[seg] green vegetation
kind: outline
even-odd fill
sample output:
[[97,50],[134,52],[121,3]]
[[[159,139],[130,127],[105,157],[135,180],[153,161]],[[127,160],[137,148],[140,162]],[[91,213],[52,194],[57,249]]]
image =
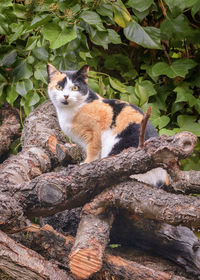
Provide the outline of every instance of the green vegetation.
[[[200,137],[200,4],[200,0],[92,0],[1,0],[0,11],[0,100],[0,106],[6,101],[18,108],[27,115],[33,108],[46,99],[46,92],[47,80],[46,65],[48,61],[60,69],[75,69],[87,63],[91,66],[89,83],[91,88],[100,94],[109,98],[119,98],[133,103],[139,106],[144,110],[151,104],[153,110],[151,119],[160,134],[173,134],[180,131],[188,130]],[[187,160],[187,165],[200,169],[199,146],[191,164]]]

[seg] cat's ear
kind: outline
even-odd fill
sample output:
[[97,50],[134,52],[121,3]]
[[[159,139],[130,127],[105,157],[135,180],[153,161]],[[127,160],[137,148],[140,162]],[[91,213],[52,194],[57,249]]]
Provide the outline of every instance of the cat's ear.
[[50,83],[52,79],[55,74],[59,73],[59,72],[53,65],[49,64],[47,64],[47,67],[48,79]]
[[89,65],[87,64],[83,66],[79,69],[81,70],[78,70],[78,75],[79,75],[83,76],[86,83],[88,83],[88,79]]

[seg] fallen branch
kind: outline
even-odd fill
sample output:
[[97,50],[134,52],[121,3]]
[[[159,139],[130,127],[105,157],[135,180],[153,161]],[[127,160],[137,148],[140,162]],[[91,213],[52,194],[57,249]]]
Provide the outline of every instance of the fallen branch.
[[[175,275],[172,268],[169,267],[170,273],[166,272],[167,264],[162,265],[165,272],[160,271],[162,264],[158,265],[154,264],[154,268],[148,267],[148,261],[146,266],[141,264],[146,262],[144,261],[141,255],[139,258],[133,254],[133,260],[131,261],[119,256],[120,252],[119,249],[117,252],[118,256],[114,256],[107,248],[104,259],[103,266],[99,273],[94,275],[94,279],[103,279],[104,274],[106,280],[106,274],[109,278],[113,277],[117,279],[120,277],[125,280],[139,279],[146,280],[144,279],[167,280],[186,280],[186,278],[182,276],[180,277]],[[48,225],[46,225],[35,233],[32,246],[48,259],[55,259],[62,263],[66,269],[69,268],[69,262],[68,255],[69,255],[74,242],[74,238],[70,236],[65,236],[58,233],[54,230]],[[134,257],[136,260],[140,259],[140,263],[134,261]],[[157,258],[155,262],[160,262]]]
[[152,111],[151,107],[148,107],[147,111],[142,120],[140,124],[139,135],[139,143],[138,147],[141,148],[145,147],[144,146],[145,138],[146,127]]
[[65,270],[59,269],[57,265],[51,261],[45,260],[42,256],[35,252],[21,245],[13,240],[4,233],[0,231],[0,268],[1,270],[15,279],[32,280],[42,280],[46,279],[51,280],[71,280],[73,279]]

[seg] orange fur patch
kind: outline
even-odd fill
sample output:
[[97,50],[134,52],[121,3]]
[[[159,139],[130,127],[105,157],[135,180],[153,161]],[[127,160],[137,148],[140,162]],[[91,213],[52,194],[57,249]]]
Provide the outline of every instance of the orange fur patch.
[[116,120],[116,126],[114,130],[115,133],[118,134],[122,132],[130,123],[134,123],[138,124],[142,121],[143,117],[143,115],[138,111],[132,107],[130,106],[126,106],[117,117]]
[[66,76],[66,74],[62,73],[61,73],[58,71],[56,71],[54,75],[53,73],[53,77],[52,77],[50,82],[48,86],[51,91],[58,83],[58,82],[63,80]]
[[109,105],[102,102],[98,100],[92,102],[84,105],[78,112],[75,116],[72,121],[72,131],[77,135],[83,138],[86,143],[87,147],[87,158],[85,162],[89,162],[96,159],[100,156],[101,146],[101,132],[109,128],[112,122],[113,113],[112,109]]

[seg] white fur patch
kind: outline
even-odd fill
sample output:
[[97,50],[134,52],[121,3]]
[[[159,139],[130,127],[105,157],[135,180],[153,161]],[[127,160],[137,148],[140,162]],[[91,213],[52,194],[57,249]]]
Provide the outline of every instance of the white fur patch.
[[102,147],[101,154],[101,158],[108,156],[114,146],[119,140],[119,138],[117,138],[117,135],[113,133],[112,129],[108,129],[108,130],[103,131],[101,135]]
[[162,182],[164,185],[166,182],[166,180],[168,175],[166,170],[162,168],[158,167],[158,168],[153,169],[145,173],[141,174],[135,174],[130,176],[130,178],[132,178],[150,185],[157,186],[158,182]]

